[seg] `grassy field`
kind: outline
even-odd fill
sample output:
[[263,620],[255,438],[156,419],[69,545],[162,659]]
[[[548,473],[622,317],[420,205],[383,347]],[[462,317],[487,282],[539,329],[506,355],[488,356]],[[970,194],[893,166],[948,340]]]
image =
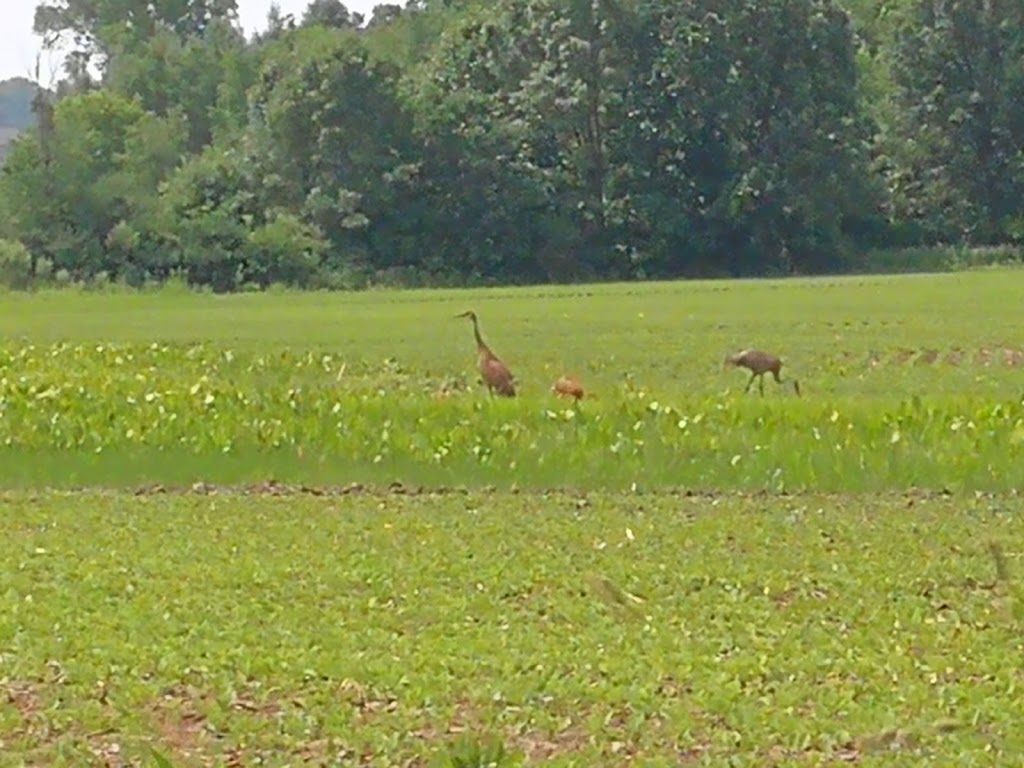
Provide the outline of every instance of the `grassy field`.
[[[683,487],[785,490],[897,490],[911,486],[956,490],[1005,490],[1015,486],[1024,452],[1024,341],[1018,332],[1024,272],[1003,270],[970,274],[761,282],[718,282],[461,292],[409,292],[327,295],[44,295],[0,299],[0,455],[0,485],[25,487],[278,480],[322,484],[364,481],[531,488],[561,486],[614,489]],[[477,382],[471,326],[453,315],[470,307],[479,312],[485,337],[520,380],[520,398],[491,401]],[[722,367],[724,354],[748,346],[761,346],[785,358],[783,373],[801,381],[802,398],[768,380],[765,396],[743,394],[746,372]],[[576,373],[594,397],[575,409],[548,390],[561,373]]]
[[3,765],[153,765],[151,749],[178,765],[486,765],[472,751],[501,743],[508,755],[499,765],[613,766],[620,765],[1007,765],[1024,749],[1020,590],[1011,579],[1000,579],[986,543],[999,540],[1012,556],[1024,545],[1018,500],[929,498],[918,496],[760,498],[734,496],[469,494],[244,495],[240,494],[128,495],[95,493],[6,497],[1,551],[6,609],[0,616],[7,704],[0,705]]
[[[5,611],[0,612],[0,766],[366,766],[1005,765],[1022,751],[1024,593],[1017,580],[1024,543],[1018,488],[1024,463],[1024,343],[1020,329],[1024,271],[1001,270],[952,275],[454,291],[216,296],[181,293],[0,295],[0,553]],[[764,395],[743,393],[747,373],[721,367],[724,354],[751,345],[780,353],[804,396],[767,381]],[[485,337],[520,379],[520,397],[492,401],[477,383],[468,308],[479,313]],[[576,373],[593,396],[574,407],[548,391],[561,373]]]

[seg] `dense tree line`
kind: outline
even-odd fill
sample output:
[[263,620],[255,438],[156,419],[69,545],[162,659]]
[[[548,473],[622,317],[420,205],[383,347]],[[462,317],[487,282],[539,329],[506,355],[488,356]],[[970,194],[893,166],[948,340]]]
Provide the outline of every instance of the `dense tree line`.
[[459,283],[801,273],[855,269],[865,249],[939,243],[1014,244],[1024,236],[1024,4],[1017,0],[421,0],[378,6],[367,20],[335,0],[313,0],[298,20],[272,9],[265,30],[248,40],[240,29],[234,0],[46,0],[36,11],[37,32],[74,42],[64,81],[35,99],[36,126],[12,145],[0,181],[0,267],[9,282],[53,275],[63,280],[113,279],[138,284],[177,275],[224,292],[251,285],[354,286],[377,281]]

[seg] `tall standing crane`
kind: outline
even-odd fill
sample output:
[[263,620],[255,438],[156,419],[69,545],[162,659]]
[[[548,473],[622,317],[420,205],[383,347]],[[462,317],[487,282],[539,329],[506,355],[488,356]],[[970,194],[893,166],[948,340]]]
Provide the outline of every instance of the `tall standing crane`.
[[491,395],[496,394],[507,397],[512,397],[516,395],[513,376],[508,368],[493,352],[484,341],[480,333],[478,320],[474,311],[468,311],[455,316],[459,318],[467,317],[472,319],[478,354],[478,368],[484,381]]

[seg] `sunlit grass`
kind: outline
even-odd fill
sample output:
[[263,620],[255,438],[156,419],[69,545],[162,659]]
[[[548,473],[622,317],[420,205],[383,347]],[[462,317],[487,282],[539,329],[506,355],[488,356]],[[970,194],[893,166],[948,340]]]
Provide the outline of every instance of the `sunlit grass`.
[[[1024,441],[1019,320],[1024,278],[1018,271],[948,276],[594,286],[490,291],[216,296],[179,293],[0,295],[0,485],[19,489],[0,496],[5,611],[0,613],[0,765],[82,765],[471,765],[620,766],[845,764],[973,766],[1010,763],[1021,750],[1021,503],[1016,491]],[[490,399],[476,381],[471,328],[453,315],[472,307],[480,316],[485,337],[520,380],[519,398]],[[765,395],[745,394],[746,372],[722,368],[724,354],[751,345],[780,354],[805,397],[767,381]],[[580,376],[589,395],[578,405],[556,398],[549,386],[563,372]],[[296,495],[270,480],[311,486]],[[952,494],[904,493],[911,486]]]
[[464,738],[499,741],[512,756],[505,764],[619,766],[626,757],[649,765],[708,764],[836,763],[981,765],[1011,761],[1021,748],[1020,637],[1012,581],[999,582],[988,540],[1001,542],[1014,580],[1023,543],[1018,500],[811,495],[789,498],[572,494],[469,494],[443,495],[245,496],[8,495],[3,499],[0,565],[7,576],[0,630],[5,639],[1,718],[5,756],[33,764],[76,766],[114,758],[142,766],[152,746],[176,765],[338,763],[425,765]]
[[[994,490],[1016,487],[1024,442],[1024,351],[1016,340],[1017,308],[1024,297],[1024,274],[1008,271],[955,275],[722,283],[713,282],[454,292],[415,291],[368,294],[277,294],[222,297],[182,293],[96,296],[80,294],[4,297],[8,339],[0,348],[0,484],[71,485],[274,479],[331,484],[361,479],[472,486],[630,488],[703,487],[781,490],[878,490],[910,487]],[[453,315],[469,305],[480,314],[486,339],[517,375],[520,395],[513,401],[491,400],[477,382],[471,328]],[[804,398],[770,380],[746,395],[747,372],[721,366],[725,351],[759,346],[784,357],[784,376],[799,379]],[[563,372],[579,376],[589,394],[579,406],[555,396],[549,387]]]

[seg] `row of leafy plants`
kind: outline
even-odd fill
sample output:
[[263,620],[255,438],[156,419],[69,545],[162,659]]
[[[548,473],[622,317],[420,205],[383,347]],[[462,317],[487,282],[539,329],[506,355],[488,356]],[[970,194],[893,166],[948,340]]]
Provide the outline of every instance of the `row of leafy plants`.
[[1024,405],[1017,401],[949,396],[878,403],[843,399],[829,402],[688,396],[670,403],[629,383],[582,407],[569,408],[546,396],[503,402],[476,395],[465,381],[439,400],[430,376],[355,365],[339,385],[340,360],[313,353],[264,355],[200,346],[170,345],[59,345],[0,349],[0,447],[9,454],[130,452],[139,449],[176,454],[262,456],[283,452],[323,461],[343,460],[351,465],[431,468],[470,483],[483,480],[524,485],[569,482],[619,486],[705,486],[784,489],[889,489],[910,485],[988,489],[1012,487],[1015,467],[1024,456]]

